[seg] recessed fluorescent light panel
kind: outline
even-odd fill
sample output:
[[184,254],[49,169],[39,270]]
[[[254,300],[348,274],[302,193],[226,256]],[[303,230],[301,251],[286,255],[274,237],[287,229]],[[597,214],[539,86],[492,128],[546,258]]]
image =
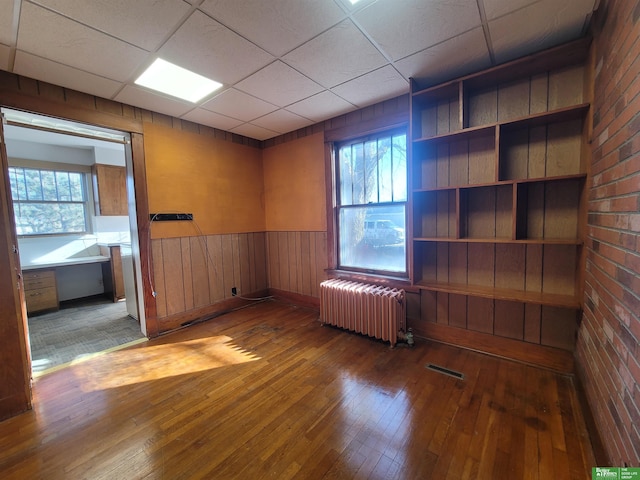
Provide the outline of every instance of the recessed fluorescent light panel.
[[134,83],[175,97],[195,103],[208,95],[222,86],[222,84],[161,59],[157,58],[151,65]]

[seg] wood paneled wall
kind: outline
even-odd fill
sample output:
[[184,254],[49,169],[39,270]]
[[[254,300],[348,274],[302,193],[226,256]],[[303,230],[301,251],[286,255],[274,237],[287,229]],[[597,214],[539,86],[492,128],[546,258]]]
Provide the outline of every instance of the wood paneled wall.
[[327,239],[326,232],[312,232],[291,231],[287,232],[266,232],[268,284],[270,288],[285,292],[289,292],[308,297],[319,299],[319,283],[326,279],[327,259]]
[[265,231],[265,207],[262,156],[261,149],[236,144],[197,133],[179,130],[159,125],[144,123],[145,153],[147,176],[149,210],[154,213],[188,212],[192,214],[198,230],[188,222],[152,222],[152,238],[184,237],[197,233],[206,235],[261,231]]
[[320,132],[285,143],[262,149],[264,180],[265,223],[267,231],[326,231],[326,191],[324,159],[324,135]]
[[264,232],[214,235],[158,239],[151,240],[154,274],[152,287],[156,293],[157,316],[161,331],[179,327],[182,323],[213,313],[217,310],[216,304],[233,298],[232,288],[236,287],[238,296],[256,296],[264,293],[267,288],[266,245]]

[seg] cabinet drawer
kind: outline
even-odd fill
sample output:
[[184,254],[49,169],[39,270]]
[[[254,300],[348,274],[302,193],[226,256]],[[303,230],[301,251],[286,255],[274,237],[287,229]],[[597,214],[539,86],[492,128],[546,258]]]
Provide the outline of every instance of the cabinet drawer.
[[55,287],[56,285],[55,277],[28,278],[24,277],[24,287],[25,291],[33,290],[38,289],[50,287]]
[[25,291],[25,298],[28,312],[31,312],[48,309],[58,308],[58,301],[56,287],[52,287],[42,288],[33,290]]
[[23,277],[25,288],[25,290],[30,288],[37,288],[44,287],[55,286],[55,270],[37,270],[35,271],[31,271],[23,272]]

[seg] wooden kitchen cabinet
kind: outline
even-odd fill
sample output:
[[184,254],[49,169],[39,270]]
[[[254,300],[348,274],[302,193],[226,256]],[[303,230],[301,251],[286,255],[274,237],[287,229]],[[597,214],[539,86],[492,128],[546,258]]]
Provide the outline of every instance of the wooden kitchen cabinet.
[[32,313],[40,311],[59,308],[55,271],[51,269],[45,270],[36,270],[24,272],[23,275],[25,298],[28,313]]
[[126,189],[126,169],[123,167],[99,164],[95,164],[92,168],[93,185],[96,214],[106,216],[123,216],[128,215],[128,207]]
[[124,283],[121,250],[119,245],[108,246],[104,245],[100,247],[101,255],[110,257],[110,261],[102,264],[104,288],[106,294],[115,302],[125,298],[125,288]]

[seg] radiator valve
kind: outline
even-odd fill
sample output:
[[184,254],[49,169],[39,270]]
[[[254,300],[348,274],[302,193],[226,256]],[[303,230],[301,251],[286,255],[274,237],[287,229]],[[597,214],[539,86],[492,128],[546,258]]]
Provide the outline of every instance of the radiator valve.
[[409,327],[407,334],[406,335],[406,340],[408,345],[412,347],[414,344],[414,338],[411,327],[410,329]]

